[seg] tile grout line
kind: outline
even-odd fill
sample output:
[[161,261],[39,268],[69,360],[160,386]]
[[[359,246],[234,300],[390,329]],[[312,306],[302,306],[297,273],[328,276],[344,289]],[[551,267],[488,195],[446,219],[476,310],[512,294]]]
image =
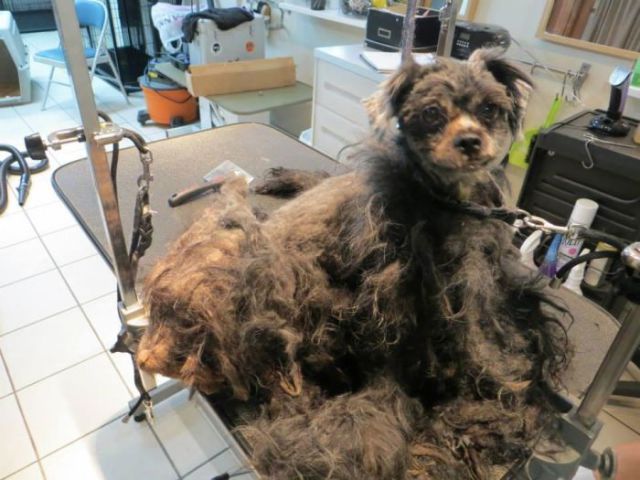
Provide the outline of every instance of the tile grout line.
[[[608,401],[604,408],[603,406],[603,411],[618,422],[623,426],[637,435],[640,436],[640,430],[636,427],[632,427],[626,420],[622,420],[617,414],[612,411],[608,410]],[[634,407],[629,407],[632,408]]]
[[[60,266],[56,263],[47,247],[44,243],[42,236],[38,235],[39,236],[17,243],[23,243],[35,240],[39,240],[41,245],[44,247],[54,266],[54,268],[50,268],[41,272],[18,279],[4,284],[0,284],[0,289],[32,278],[42,274],[51,272],[57,269],[64,278],[61,268],[64,268],[96,256],[100,257],[100,253],[96,253],[80,259],[78,259]],[[93,299],[88,299],[85,303],[90,302],[113,291],[103,294],[101,294]],[[74,294],[74,300],[77,300]]]
[[[28,423],[20,400],[16,392],[15,385],[2,351],[0,349],[0,359],[6,371],[7,377],[10,383],[15,401],[18,407],[23,424],[27,432],[33,451],[35,454],[37,463],[44,480],[46,480],[46,475],[40,460],[40,456],[32,433]],[[12,475],[17,472],[14,472],[9,475]]]
[[[194,473],[199,469],[206,465],[212,461],[228,452],[232,452],[231,446],[227,443],[227,447],[213,455],[209,457],[205,460],[189,470],[184,475],[185,478]],[[242,468],[245,466],[241,465],[240,467]]]
[[41,457],[39,457],[40,460],[45,459],[57,453],[65,448],[70,446],[78,441],[83,439],[109,425],[118,421],[121,421],[122,417],[121,412],[109,420],[95,428],[68,442],[58,447],[57,447]]
[[[114,291],[111,291],[105,294],[102,294],[94,298],[88,300],[81,305],[74,305],[54,313],[48,315],[39,319],[6,332],[0,334],[0,338],[5,336],[19,331],[44,321],[61,314],[66,313],[76,308],[80,308],[81,310],[82,305],[85,305],[101,299],[114,293]],[[54,270],[52,270],[42,273],[49,273]]]
[[[136,393],[131,390],[127,382],[115,363],[115,361],[111,355],[115,355],[110,351],[110,347],[107,347],[102,341],[96,330],[93,325],[84,309],[84,304],[80,304],[79,308],[83,316],[98,339],[98,341],[107,355],[108,360],[114,368],[118,376],[125,386],[125,387],[129,394],[132,399],[136,397]],[[114,292],[110,292],[110,293],[106,295],[110,295]]]
[[145,423],[147,427],[151,432],[151,433],[156,440],[158,444],[163,452],[177,476],[177,480],[181,480],[184,478],[179,471],[173,460],[169,454],[166,447],[153,427],[145,417]]
[[101,351],[83,359],[45,376],[39,379],[21,387],[15,390],[15,393],[22,392],[27,389],[44,381],[49,379],[54,376],[67,371],[91,360],[105,353],[104,351]]
[[[6,287],[14,285],[23,281],[28,280],[43,274],[52,272],[53,271],[58,270],[52,258],[51,261],[55,268],[49,268],[46,270],[39,272],[35,274],[29,275],[21,278],[4,284],[0,284],[0,290]],[[41,237],[35,237],[20,243],[36,240],[36,239],[41,241]]]
[[[0,339],[6,336],[25,329],[32,326],[37,325],[37,324],[50,319],[54,317],[71,311],[75,308],[77,308],[77,304],[73,306],[69,307],[54,313],[47,315],[44,317],[24,325],[18,327],[8,331],[0,333]],[[44,273],[49,273],[48,271]]]
[[[37,232],[35,236],[27,238],[24,238],[13,243],[8,244],[1,246],[0,245],[0,249],[6,248],[10,248],[20,244],[21,243],[37,238]],[[21,212],[15,212],[10,214],[6,215],[9,216],[19,213]]]
[[[12,472],[6,476],[0,478],[0,480],[7,480],[11,478],[11,477],[24,471],[28,468],[34,466],[34,465],[38,466],[38,460],[28,464],[13,472]],[[40,469],[40,470],[42,474],[42,470]]]

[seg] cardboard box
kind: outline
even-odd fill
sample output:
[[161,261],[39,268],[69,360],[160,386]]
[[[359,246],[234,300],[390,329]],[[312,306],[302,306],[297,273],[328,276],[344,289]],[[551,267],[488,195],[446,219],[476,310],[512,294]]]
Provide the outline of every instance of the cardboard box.
[[253,91],[289,86],[296,84],[295,65],[291,57],[281,57],[279,58],[261,59],[222,63],[213,63],[201,65],[192,65],[186,75],[187,88],[193,96],[205,96]]

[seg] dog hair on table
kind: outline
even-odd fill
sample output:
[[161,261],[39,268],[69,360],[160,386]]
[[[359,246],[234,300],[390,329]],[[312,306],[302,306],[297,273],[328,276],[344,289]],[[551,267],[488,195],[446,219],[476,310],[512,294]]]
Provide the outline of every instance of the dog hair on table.
[[568,360],[567,338],[560,322],[563,312],[546,297],[540,279],[520,263],[510,226],[496,219],[480,219],[445,206],[466,201],[489,207],[503,206],[499,165],[520,130],[531,83],[529,77],[492,50],[477,50],[466,63],[441,58],[426,67],[407,61],[368,102],[372,133],[359,149],[354,172],[334,177],[276,168],[252,187],[261,194],[300,194],[262,220],[256,217],[248,200],[248,187],[242,178],[229,178],[204,216],[182,235],[145,280],[144,299],[151,322],[138,347],[137,360],[142,369],[177,378],[204,393],[222,395],[259,405],[240,428],[252,449],[252,461],[264,479],[492,479],[526,457],[554,414],[550,399]]

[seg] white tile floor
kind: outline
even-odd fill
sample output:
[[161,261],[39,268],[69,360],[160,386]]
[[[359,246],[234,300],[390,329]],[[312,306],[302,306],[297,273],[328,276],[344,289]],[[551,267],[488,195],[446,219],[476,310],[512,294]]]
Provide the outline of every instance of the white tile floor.
[[[87,480],[170,479],[207,480],[220,473],[238,468],[236,459],[226,448],[224,442],[184,392],[156,406],[156,425],[120,422],[128,401],[135,395],[130,360],[126,355],[108,353],[119,328],[116,310],[114,277],[51,188],[49,171],[34,176],[32,190],[25,208],[18,206],[13,190],[8,210],[0,217],[0,480]],[[43,133],[77,124],[79,120],[70,87],[53,85],[48,109],[41,113],[40,106],[47,68],[33,63],[34,103],[0,109],[0,142],[21,146],[23,136],[39,130]],[[640,439],[640,403],[616,399],[602,416],[606,426],[598,442],[599,447]],[[151,126],[142,128],[134,122],[136,113],[143,104],[142,96],[131,96],[131,105],[126,104],[118,91],[100,80],[93,83],[98,106],[109,112],[117,123],[140,132],[149,140],[164,138],[164,129]],[[69,146],[51,155],[53,168],[84,156],[84,146]],[[31,52],[50,47],[58,42],[54,33],[24,35]],[[58,71],[55,78],[65,80],[64,71]]]
[[[53,191],[50,181],[51,171],[67,162],[84,157],[84,145],[73,145],[51,153],[51,170],[33,176],[32,189],[25,208],[19,207],[15,194],[16,178],[11,178],[12,191],[8,209],[0,218],[0,480],[80,480],[175,479],[202,480],[240,467],[220,436],[209,424],[198,407],[182,393],[156,407],[156,425],[120,421],[130,400],[136,395],[130,358],[126,355],[108,353],[119,329],[113,275],[82,230]],[[0,108],[0,142],[13,144],[23,149],[23,136],[35,132],[48,133],[56,129],[75,126],[79,120],[71,88],[54,84],[46,112],[40,109],[48,68],[32,62],[34,101],[26,105]],[[132,95],[128,105],[117,90],[97,78],[93,83],[98,107],[108,111],[117,123],[140,132],[149,141],[165,138],[165,130],[154,126],[142,127],[135,123],[136,113],[144,104],[141,94]],[[23,35],[31,52],[57,45],[56,33]],[[60,69],[55,78],[66,81],[66,74]]]

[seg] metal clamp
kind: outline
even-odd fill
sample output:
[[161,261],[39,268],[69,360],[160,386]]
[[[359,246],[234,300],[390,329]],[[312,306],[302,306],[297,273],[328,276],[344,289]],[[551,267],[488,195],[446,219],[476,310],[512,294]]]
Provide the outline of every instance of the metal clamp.
[[139,187],[143,185],[149,186],[150,182],[153,181],[153,176],[151,172],[151,165],[153,162],[153,157],[151,151],[147,149],[146,151],[140,151],[140,160],[142,164],[142,171],[141,175],[137,178],[137,183]]
[[93,136],[96,143],[103,146],[120,142],[124,137],[124,132],[123,128],[116,124],[107,122],[100,124],[100,128]]
[[74,127],[71,128],[55,131],[48,135],[45,145],[46,148],[51,148],[58,151],[64,144],[72,143],[76,142],[81,143],[86,141],[83,127]]
[[514,227],[519,228],[530,228],[541,231],[548,234],[557,233],[564,235],[568,234],[570,230],[568,227],[555,225],[541,217],[533,215],[523,210],[517,210],[521,217],[514,222]]
[[626,247],[621,253],[621,259],[623,263],[628,267],[640,273],[640,242],[634,242]]

